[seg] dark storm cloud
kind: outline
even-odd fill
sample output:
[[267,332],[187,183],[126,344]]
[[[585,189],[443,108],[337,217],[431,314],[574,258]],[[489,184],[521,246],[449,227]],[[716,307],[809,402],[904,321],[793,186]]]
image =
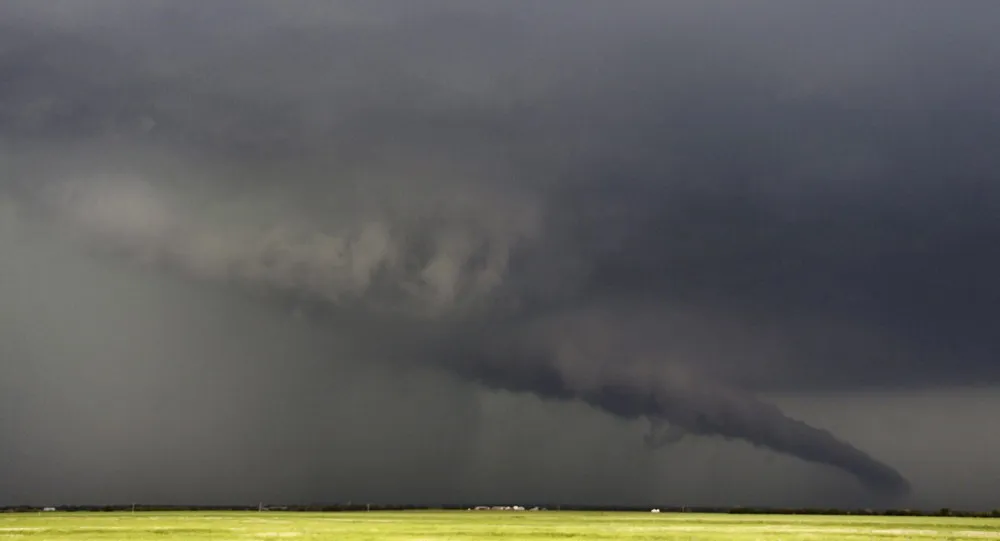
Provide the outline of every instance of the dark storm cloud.
[[[847,470],[868,483],[897,491],[906,485],[899,474],[827,433],[794,420],[751,396],[753,391],[901,387],[995,379],[1000,261],[989,249],[1000,239],[1000,183],[996,183],[1000,74],[991,61],[1000,45],[986,22],[1000,13],[991,3],[953,8],[915,2],[812,4],[782,1],[742,7],[720,2],[636,2],[620,9],[596,2],[227,3],[9,2],[0,7],[0,102],[5,230],[25,229],[7,241],[10,255],[41,238],[39,228],[95,255],[122,256],[151,278],[163,270],[224,285],[307,316],[367,364],[442,367],[489,387],[582,401],[622,418],[648,417],[691,434],[725,435]],[[323,363],[284,357],[279,361],[324,373]],[[328,345],[318,344],[298,358],[321,358]],[[231,355],[216,355],[219,366],[239,366]]]

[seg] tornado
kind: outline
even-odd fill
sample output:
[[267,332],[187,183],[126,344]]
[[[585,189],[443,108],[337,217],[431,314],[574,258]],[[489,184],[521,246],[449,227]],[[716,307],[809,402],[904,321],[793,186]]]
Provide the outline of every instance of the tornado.
[[[544,399],[581,402],[624,420],[646,419],[654,426],[670,426],[667,434],[648,437],[646,443],[654,446],[675,441],[685,434],[733,439],[846,472],[881,497],[901,498],[910,492],[910,483],[898,472],[827,431],[792,418],[748,392],[731,387],[658,359],[636,362],[607,348],[563,357],[553,351],[571,341],[586,345],[587,328],[571,328],[570,333],[534,332],[529,320],[544,318],[524,310],[497,317],[471,308],[498,297],[518,297],[506,283],[524,283],[510,264],[510,252],[519,239],[509,228],[483,229],[480,238],[467,241],[463,231],[430,232],[408,229],[404,238],[394,234],[400,228],[373,222],[351,233],[293,234],[279,230],[224,228],[179,218],[149,186],[117,183],[79,186],[55,208],[78,237],[107,249],[100,254],[127,255],[144,264],[166,268],[195,279],[234,282],[248,289],[288,291],[338,312],[337,324],[380,331],[350,333],[381,357],[404,356],[399,362],[417,362],[486,388],[532,394]],[[424,252],[414,249],[413,239],[424,233],[428,239],[445,238],[450,242],[422,243]],[[476,256],[482,261],[478,270],[468,270]],[[382,311],[387,304],[408,309]],[[470,246],[484,247],[478,256]],[[411,310],[416,306],[434,310]]]
[[509,358],[476,363],[454,362],[448,368],[462,377],[491,388],[532,394],[545,399],[583,402],[601,411],[625,420],[648,419],[655,428],[668,427],[666,432],[647,435],[646,444],[654,447],[678,441],[684,434],[720,437],[745,441],[753,445],[813,463],[836,468],[853,476],[867,489],[881,498],[897,501],[911,493],[911,484],[899,472],[827,431],[788,416],[776,406],[758,399],[750,393],[709,381],[686,378],[678,382],[668,372],[658,374],[656,370],[637,372],[621,365],[617,369],[607,370],[597,381],[584,385],[573,383],[573,377],[550,363],[520,362]]
[[653,421],[668,422],[670,426],[693,435],[714,436],[743,440],[754,445],[811,462],[834,467],[852,475],[870,490],[881,496],[896,499],[907,495],[911,489],[909,482],[897,471],[828,432],[787,416],[777,406],[762,401],[747,393],[714,385],[700,386],[679,391],[661,382],[652,381],[632,384],[624,383],[611,384],[578,393],[580,399],[593,406],[623,418],[647,418]]

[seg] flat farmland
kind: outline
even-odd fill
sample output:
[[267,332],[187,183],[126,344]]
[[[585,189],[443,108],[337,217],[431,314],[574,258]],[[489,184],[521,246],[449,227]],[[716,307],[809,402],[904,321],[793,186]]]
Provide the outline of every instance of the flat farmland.
[[601,540],[808,540],[921,539],[925,540],[1000,539],[1000,519],[926,517],[816,516],[696,514],[601,512],[420,511],[396,511],[392,512],[337,512],[325,513],[255,512],[80,513],[0,514],[0,540],[48,541],[181,539],[188,540],[251,540],[274,539],[358,541],[363,540],[469,540],[492,539],[531,540],[572,539],[576,541]]

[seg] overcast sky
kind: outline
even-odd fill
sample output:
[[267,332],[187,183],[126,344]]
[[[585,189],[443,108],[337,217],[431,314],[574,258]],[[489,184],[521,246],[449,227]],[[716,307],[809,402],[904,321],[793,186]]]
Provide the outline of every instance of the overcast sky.
[[989,451],[1000,444],[992,412],[1000,405],[1000,254],[1000,43],[997,2],[628,1],[240,1],[12,0],[0,3],[0,370],[0,503],[517,502],[996,508],[1000,466]]

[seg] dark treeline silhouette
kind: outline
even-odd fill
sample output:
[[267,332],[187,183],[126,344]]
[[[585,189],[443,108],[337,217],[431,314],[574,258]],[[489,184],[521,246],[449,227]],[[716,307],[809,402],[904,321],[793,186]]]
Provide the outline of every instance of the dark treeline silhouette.
[[[492,506],[484,510],[476,510],[481,504],[426,506],[390,504],[348,504],[274,505],[227,505],[205,506],[165,505],[135,504],[113,505],[10,506],[0,507],[0,513],[39,513],[47,511],[72,512],[206,512],[233,511],[276,512],[354,512],[377,511],[440,510],[467,510],[477,512],[511,513],[510,509],[500,510]],[[941,516],[983,518],[1000,518],[1000,508],[989,511],[967,511],[944,508],[936,510],[900,509],[789,508],[747,507],[662,506],[598,506],[546,504],[542,505],[521,505],[528,510],[519,512],[583,511],[623,512],[649,512],[653,507],[663,513],[682,513],[816,515],[906,516]]]
[[723,512],[733,514],[777,514],[800,515],[851,515],[874,516],[945,516],[979,518],[1000,518],[1000,509],[995,509],[991,511],[978,511],[956,510],[945,508],[937,510],[902,509],[851,509],[821,508],[817,509],[809,508],[802,509],[786,508],[772,508],[738,507],[724,510],[700,511],[698,512]]

